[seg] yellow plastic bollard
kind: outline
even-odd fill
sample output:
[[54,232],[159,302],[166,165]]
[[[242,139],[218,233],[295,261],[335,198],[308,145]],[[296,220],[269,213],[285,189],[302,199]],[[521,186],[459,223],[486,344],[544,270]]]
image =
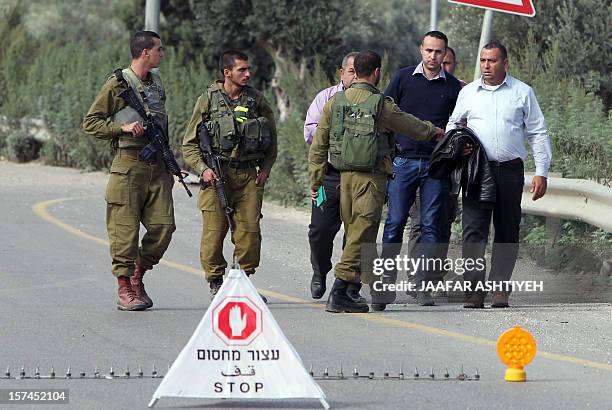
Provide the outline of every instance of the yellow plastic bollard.
[[536,344],[535,340],[531,334],[519,326],[516,326],[504,332],[499,338],[497,344],[497,352],[499,357],[504,364],[508,366],[505,375],[505,380],[511,382],[522,382],[526,381],[526,374],[524,367],[532,361],[536,354]]

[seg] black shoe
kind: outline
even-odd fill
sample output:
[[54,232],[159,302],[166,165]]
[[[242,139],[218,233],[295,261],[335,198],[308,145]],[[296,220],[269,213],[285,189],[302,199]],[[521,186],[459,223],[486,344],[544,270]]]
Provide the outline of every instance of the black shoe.
[[417,300],[417,304],[421,306],[434,306],[435,304],[433,299],[430,293],[425,291],[419,291],[417,294],[416,298]]
[[366,313],[369,309],[367,304],[356,302],[347,295],[347,289],[350,283],[337,278],[336,279],[330,292],[326,306],[326,311],[334,313],[340,313],[344,312],[349,313]]
[[357,303],[367,303],[366,299],[360,295],[360,290],[363,284],[359,283],[352,283],[352,282],[348,284],[346,294],[350,299]]
[[217,294],[223,283],[223,276],[218,276],[213,279],[213,280],[209,282],[210,292],[211,298],[213,298]]
[[371,306],[372,311],[381,312],[379,311],[384,311],[386,308],[387,304],[383,303],[372,303]]
[[508,308],[509,306],[509,295],[504,293],[493,293],[493,295],[491,305],[492,308]]
[[322,275],[315,272],[312,276],[310,287],[312,299],[321,299],[326,291],[326,275]]

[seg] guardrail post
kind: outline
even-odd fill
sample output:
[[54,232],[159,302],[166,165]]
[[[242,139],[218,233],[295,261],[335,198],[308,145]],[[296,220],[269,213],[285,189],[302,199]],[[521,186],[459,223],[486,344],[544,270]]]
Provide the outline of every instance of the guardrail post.
[[546,236],[545,253],[545,257],[548,257],[551,251],[555,246],[559,236],[561,229],[561,219],[552,217],[547,217],[545,221]]
[[[561,219],[553,217],[546,217],[545,224],[545,229],[547,237],[545,247],[545,257],[549,256],[551,251],[555,246],[559,236],[561,229]],[[557,172],[550,172],[548,177],[561,178],[563,173]]]

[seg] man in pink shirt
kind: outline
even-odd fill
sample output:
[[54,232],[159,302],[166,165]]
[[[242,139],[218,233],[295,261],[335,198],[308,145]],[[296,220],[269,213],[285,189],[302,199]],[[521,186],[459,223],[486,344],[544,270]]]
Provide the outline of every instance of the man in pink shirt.
[[[326,290],[326,276],[333,266],[331,260],[334,239],[341,226],[339,198],[340,172],[327,163],[326,174],[322,181],[327,199],[320,207],[312,205],[311,221],[308,234],[311,253],[311,262],[313,273],[311,284],[311,294],[314,300],[322,298]],[[319,92],[308,109],[304,126],[304,140],[310,145],[314,136],[324,105],[336,93],[349,87],[356,77],[353,62],[357,52],[351,52],[344,57],[339,71],[341,82],[337,85],[325,89]],[[358,301],[361,297],[359,291],[362,285],[353,283],[347,294]]]

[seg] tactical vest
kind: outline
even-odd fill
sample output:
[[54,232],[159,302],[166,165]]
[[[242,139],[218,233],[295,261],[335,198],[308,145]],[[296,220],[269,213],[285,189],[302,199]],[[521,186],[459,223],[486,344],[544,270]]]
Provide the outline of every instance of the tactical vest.
[[[165,107],[165,91],[160,77],[156,73],[150,72],[152,80],[149,84],[144,84],[129,67],[122,70],[123,76],[127,83],[134,91],[146,112],[150,112],[155,121],[164,131],[167,136],[168,119]],[[119,124],[131,123],[137,121],[143,124],[143,119],[133,108],[126,106],[113,115],[112,121]],[[141,148],[149,143],[144,136],[135,136],[131,135],[121,135],[118,139],[118,148]]]
[[389,132],[380,132],[378,126],[384,102],[384,96],[374,87],[365,83],[355,83],[351,87],[367,90],[373,93],[366,100],[360,103],[350,103],[347,99],[344,91],[339,91],[334,97],[330,130],[330,164],[340,171],[364,171],[369,172],[375,170],[379,162],[387,155],[391,154],[394,146],[393,134]]
[[243,161],[254,161],[264,158],[266,150],[269,146],[271,141],[269,119],[259,115],[255,90],[247,85],[238,100],[230,101],[222,90],[223,84],[216,82],[207,88],[209,107],[209,114],[203,114],[203,123],[207,128],[209,132],[213,149],[220,154],[222,158]]

